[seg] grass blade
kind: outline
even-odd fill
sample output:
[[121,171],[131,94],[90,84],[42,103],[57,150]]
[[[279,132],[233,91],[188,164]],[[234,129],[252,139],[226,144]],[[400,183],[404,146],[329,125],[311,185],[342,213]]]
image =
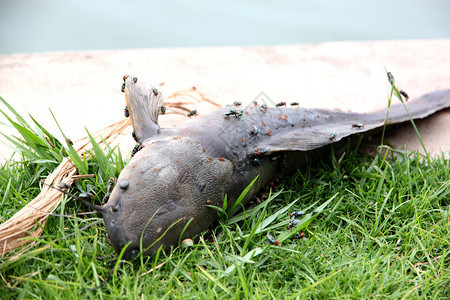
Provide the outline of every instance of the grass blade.
[[247,194],[259,177],[258,175],[244,190],[240,195],[239,197],[230,209],[227,214],[228,214],[228,217],[230,217],[241,203]]

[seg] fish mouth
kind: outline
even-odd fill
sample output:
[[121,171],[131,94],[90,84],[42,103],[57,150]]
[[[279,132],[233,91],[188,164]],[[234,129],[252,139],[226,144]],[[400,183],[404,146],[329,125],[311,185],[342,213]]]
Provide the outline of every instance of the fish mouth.
[[155,213],[143,229],[142,227],[136,230],[141,233],[138,235],[128,234],[127,226],[121,221],[117,221],[120,217],[110,212],[104,212],[103,217],[110,241],[118,256],[122,255],[122,259],[127,260],[133,260],[140,254],[145,256],[152,255],[157,252],[160,248],[167,249],[172,245],[177,244],[185,226],[190,224],[189,220],[181,218],[172,222],[167,226],[161,223],[161,221]]
[[[122,260],[133,261],[140,253],[139,248],[135,247],[134,247],[130,245],[130,246],[127,247],[122,256]],[[119,251],[116,250],[116,252],[119,256],[121,250]],[[122,250],[123,248],[124,247],[128,246],[126,245],[121,248]]]
[[101,211],[108,234],[109,240],[115,251],[120,256],[123,251],[122,259],[130,261],[137,257],[143,251],[147,255],[154,253],[165,243],[159,240],[163,237],[153,238],[155,237],[147,237],[143,240],[153,241],[153,244],[149,245],[146,243],[142,244],[142,236],[148,229],[148,232],[153,232],[156,225],[152,223],[153,217],[149,222],[138,237],[129,233],[126,225],[121,213],[121,209],[115,211],[111,209],[105,209]]
[[105,224],[108,234],[109,240],[118,255],[121,253],[123,248],[126,247],[126,249],[123,254],[122,258],[126,260],[130,260],[136,256],[135,251],[139,252],[132,240],[127,234],[124,226],[122,221],[116,221],[120,218],[112,212],[106,209],[106,210],[101,211]]

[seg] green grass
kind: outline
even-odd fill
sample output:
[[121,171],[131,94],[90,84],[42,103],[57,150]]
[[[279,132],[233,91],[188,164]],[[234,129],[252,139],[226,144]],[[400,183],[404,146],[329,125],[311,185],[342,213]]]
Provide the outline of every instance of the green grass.
[[[374,158],[360,153],[349,144],[343,149],[345,154],[335,149],[319,159],[312,160],[292,176],[281,181],[279,192],[263,191],[269,196],[267,200],[242,214],[234,217],[229,216],[224,207],[220,222],[215,228],[197,236],[192,247],[159,253],[156,257],[140,259],[134,263],[126,262],[113,273],[113,277],[99,290],[88,290],[100,283],[115,265],[107,262],[115,256],[102,260],[95,258],[114,253],[106,239],[106,231],[98,215],[78,215],[88,209],[67,197],[54,212],[68,217],[50,217],[38,244],[25,253],[11,261],[12,252],[0,260],[0,299],[61,299],[160,298],[206,299],[215,298],[235,299],[248,298],[358,298],[448,298],[450,287],[450,160],[444,156],[434,159],[415,153],[391,150],[382,156],[381,152]],[[53,141],[55,148],[44,142],[50,134],[41,128],[32,130],[27,123],[17,129],[35,143],[22,144],[16,139],[16,147],[24,147],[22,161],[5,163],[0,169],[1,217],[2,222],[37,195],[39,180],[46,177],[61,157],[74,155],[69,146]],[[127,161],[116,151],[110,149],[104,153],[95,146],[92,159],[86,161],[78,156],[80,168],[97,176],[78,182],[70,192],[93,191],[95,195],[94,202],[99,203],[105,192],[109,176],[116,176]],[[290,231],[285,230],[292,210],[307,210],[301,224]],[[45,153],[48,146],[61,156],[41,158],[34,147]],[[296,241],[289,238],[297,230],[303,231],[307,237]],[[280,247],[269,244],[267,234],[273,235],[281,241]],[[311,215],[315,209],[321,213]]]

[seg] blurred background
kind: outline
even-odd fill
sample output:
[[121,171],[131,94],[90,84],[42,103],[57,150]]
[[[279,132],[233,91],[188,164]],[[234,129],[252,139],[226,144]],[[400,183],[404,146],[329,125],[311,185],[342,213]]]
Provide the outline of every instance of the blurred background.
[[48,0],[0,0],[0,54],[58,51],[194,46],[212,46],[310,44],[327,41],[450,38],[450,0],[381,0],[371,1],[349,0],[300,0],[292,1],[246,0],[216,1],[198,0],[182,1],[168,0],[164,1],[124,0],[68,0],[64,1]]

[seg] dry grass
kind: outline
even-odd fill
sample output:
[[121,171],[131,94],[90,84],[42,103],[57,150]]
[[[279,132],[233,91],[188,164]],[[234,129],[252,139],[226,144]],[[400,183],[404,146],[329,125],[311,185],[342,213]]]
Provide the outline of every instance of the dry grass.
[[[48,187],[52,185],[57,185],[61,182],[66,182],[69,186],[73,183],[76,172],[76,167],[68,158],[64,158],[57,168],[46,178],[41,188],[41,193],[7,221],[0,225],[0,241],[2,257],[10,251],[15,250],[26,244],[31,243],[29,246],[33,246],[33,238],[38,238],[41,234],[45,225],[47,218],[58,206],[64,195],[57,190]],[[126,130],[130,124],[130,120],[126,119],[115,123],[97,132],[94,136],[103,150],[106,149],[105,141],[109,143],[113,142],[116,138]],[[89,138],[86,137],[76,142],[76,145],[80,145],[76,152],[80,155],[92,150],[92,146],[89,142]]]

